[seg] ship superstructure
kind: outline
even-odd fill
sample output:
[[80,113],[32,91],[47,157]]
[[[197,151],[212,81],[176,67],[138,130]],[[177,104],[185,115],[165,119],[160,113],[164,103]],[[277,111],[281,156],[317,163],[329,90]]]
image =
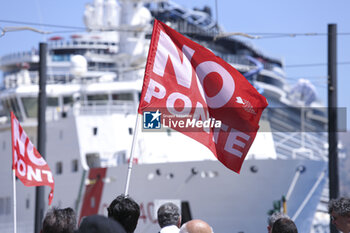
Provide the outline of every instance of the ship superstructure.
[[[53,205],[63,207],[70,206],[75,208],[80,217],[94,213],[106,214],[106,207],[113,198],[124,191],[127,162],[129,157],[143,75],[148,49],[153,17],[158,18],[180,32],[213,51],[237,69],[268,99],[270,108],[265,111],[260,123],[261,128],[239,175],[233,173],[219,163],[205,147],[179,133],[169,130],[163,133],[152,133],[140,132],[135,153],[135,163],[129,194],[140,203],[142,211],[137,232],[156,232],[158,228],[154,213],[158,202],[165,199],[178,200],[186,218],[201,218],[209,222],[217,232],[255,232],[265,229],[267,213],[273,206],[273,202],[287,196],[288,213],[296,222],[301,232],[308,232],[326,179],[325,137],[324,132],[326,125],[324,112],[315,97],[315,92],[310,84],[302,81],[294,88],[286,84],[282,61],[265,55],[246,43],[233,37],[221,37],[222,31],[211,17],[209,8],[190,10],[171,2],[146,3],[142,1],[95,0],[92,4],[87,4],[84,17],[88,33],[71,35],[68,41],[57,35],[48,40],[49,48],[47,70],[47,143],[46,160],[53,171],[56,184]],[[0,58],[0,67],[3,71],[4,89],[0,94],[0,100],[8,117],[10,110],[14,112],[34,144],[36,140],[38,97],[38,80],[39,56],[37,51],[9,54]],[[4,118],[0,125],[1,177],[6,188],[0,190],[0,204],[4,207],[0,217],[0,226],[6,232],[12,232],[11,181],[11,142],[9,121]],[[19,232],[33,232],[34,189],[25,187],[17,180]]]

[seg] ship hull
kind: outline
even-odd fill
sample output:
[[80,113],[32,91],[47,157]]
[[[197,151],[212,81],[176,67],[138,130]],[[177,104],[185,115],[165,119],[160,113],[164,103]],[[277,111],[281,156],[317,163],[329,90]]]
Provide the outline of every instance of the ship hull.
[[[287,202],[287,214],[294,218],[300,232],[309,232],[314,215],[323,187],[325,178],[318,182],[324,175],[326,165],[324,161],[301,160],[246,160],[240,174],[233,173],[217,161],[174,162],[168,163],[133,165],[129,193],[141,206],[141,214],[136,233],[159,232],[155,214],[157,202],[167,200],[176,200],[182,203],[187,218],[202,219],[211,224],[215,232],[239,232],[252,233],[266,230],[268,211],[273,208],[273,202],[282,198],[289,190],[298,170],[302,165],[305,169],[299,176]],[[122,165],[117,167],[92,169],[84,175],[83,171],[73,174],[68,173],[55,176],[55,194],[52,206],[65,207],[75,207],[80,218],[85,215],[98,214],[108,215],[106,208],[116,196],[125,192],[127,165]],[[35,187],[25,187],[17,180],[17,224],[19,233],[34,232]],[[12,202],[10,173],[2,172],[3,185],[6,189],[1,190],[1,196],[10,197]],[[0,219],[2,232],[12,232],[13,218],[10,214],[2,215]],[[49,188],[45,188],[46,196],[50,192]],[[81,200],[79,205],[76,205],[77,200]],[[79,188],[83,180],[84,186]],[[296,212],[301,212],[296,216]]]
[[[282,160],[247,160],[244,165],[241,174],[234,173],[216,161],[209,161],[178,163],[143,165],[137,165],[133,168],[129,194],[142,205],[142,217],[139,221],[138,232],[157,232],[159,228],[155,221],[154,209],[156,201],[161,199],[178,200],[187,204],[191,217],[195,219],[202,219],[210,223],[216,232],[239,232],[252,233],[265,230],[269,210],[273,208],[273,202],[282,198],[288,191],[299,167],[304,165],[305,171],[299,177],[287,203],[287,210],[290,217],[294,216],[308,195],[311,195],[305,206],[295,220],[300,232],[309,232],[314,215],[323,187],[324,182],[317,183],[319,177],[324,175],[325,163],[320,161]],[[116,181],[105,185],[102,196],[99,213],[107,214],[105,207],[109,204],[114,196],[123,193],[127,168],[125,167],[107,169],[106,177]],[[311,193],[312,189],[317,184],[315,191]],[[193,169],[199,172],[193,175]]]

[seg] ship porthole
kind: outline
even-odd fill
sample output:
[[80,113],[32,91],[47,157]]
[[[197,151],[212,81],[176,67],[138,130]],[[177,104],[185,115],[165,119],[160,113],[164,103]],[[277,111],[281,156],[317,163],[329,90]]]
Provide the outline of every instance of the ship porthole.
[[174,178],[174,174],[172,173],[170,173],[166,175],[167,180],[168,179],[170,179]]
[[257,173],[258,172],[258,168],[254,165],[250,167],[250,171],[253,173]]

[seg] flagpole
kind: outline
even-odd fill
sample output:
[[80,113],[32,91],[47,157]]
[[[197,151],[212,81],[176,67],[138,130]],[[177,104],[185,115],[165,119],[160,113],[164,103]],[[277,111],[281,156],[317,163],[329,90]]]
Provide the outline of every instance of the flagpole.
[[17,229],[16,225],[17,227],[16,212],[16,178],[15,169],[11,170],[13,171],[13,211],[14,227],[14,233],[17,233]]
[[133,163],[134,151],[137,136],[138,132],[139,116],[138,112],[137,114],[135,126],[133,137],[131,149],[130,153],[128,169],[127,177],[126,181],[125,192],[125,196],[128,196],[128,192],[130,180]]

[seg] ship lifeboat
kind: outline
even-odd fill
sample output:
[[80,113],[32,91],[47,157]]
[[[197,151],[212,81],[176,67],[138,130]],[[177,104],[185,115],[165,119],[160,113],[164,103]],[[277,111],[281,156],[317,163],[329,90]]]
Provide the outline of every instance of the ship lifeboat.
[[48,39],[51,41],[58,41],[63,39],[63,37],[59,36],[54,36]]

